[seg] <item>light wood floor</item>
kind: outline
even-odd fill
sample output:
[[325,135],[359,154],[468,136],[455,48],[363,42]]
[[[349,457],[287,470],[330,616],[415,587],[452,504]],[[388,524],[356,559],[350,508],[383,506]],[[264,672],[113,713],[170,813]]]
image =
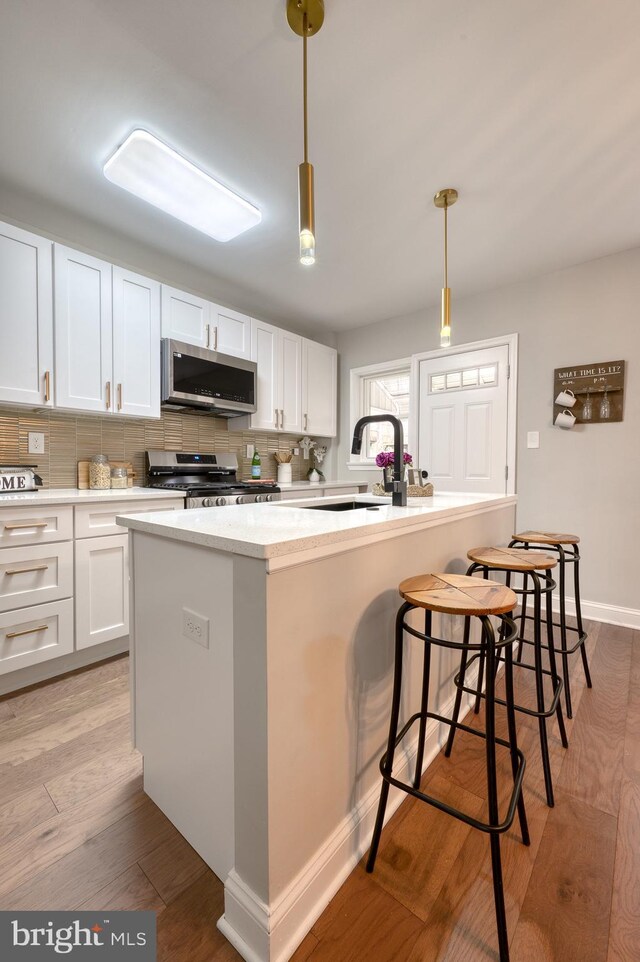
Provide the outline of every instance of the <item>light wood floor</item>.
[[[235,962],[240,958],[215,928],[223,906],[222,885],[141,789],[141,757],[130,749],[126,658],[121,658],[0,701],[0,909],[151,909],[158,912],[159,962]],[[574,658],[574,720],[568,723],[570,750],[563,751],[554,727],[551,742],[557,807],[550,811],[545,803],[535,723],[520,717],[520,740],[527,756],[526,799],[532,844],[525,849],[512,831],[502,843],[512,962],[637,962],[640,958],[640,632],[592,624],[589,644],[594,690],[584,690],[579,658]],[[497,950],[487,838],[421,803],[409,799],[385,829],[375,874],[368,876],[360,863],[294,955],[293,962],[496,962]],[[450,761],[439,756],[424,776],[431,792],[471,811],[485,812],[482,740],[459,734]],[[504,758],[505,794],[509,792],[508,763]]]

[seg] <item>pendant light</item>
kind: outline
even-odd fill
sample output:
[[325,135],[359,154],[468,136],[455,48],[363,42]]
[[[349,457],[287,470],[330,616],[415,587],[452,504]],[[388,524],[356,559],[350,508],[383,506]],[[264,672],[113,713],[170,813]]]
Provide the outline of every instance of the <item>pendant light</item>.
[[304,161],[299,166],[299,226],[300,264],[311,265],[315,263],[314,183],[313,167],[308,161],[307,98],[307,39],[319,31],[324,19],[324,0],[287,0],[287,19],[290,27],[297,35],[303,37],[303,127]]
[[446,188],[437,192],[434,197],[434,205],[438,208],[444,210],[444,285],[442,289],[441,314],[440,347],[449,347],[451,340],[450,311],[450,289],[448,285],[448,237],[447,230],[448,226],[447,219],[448,208],[455,204],[458,198],[458,190],[451,188]]

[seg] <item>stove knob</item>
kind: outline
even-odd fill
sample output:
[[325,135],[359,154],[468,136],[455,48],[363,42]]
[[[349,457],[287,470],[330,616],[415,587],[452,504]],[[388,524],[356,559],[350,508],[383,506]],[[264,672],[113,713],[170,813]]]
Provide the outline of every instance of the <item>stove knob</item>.
[[227,499],[224,497],[217,497],[215,500],[215,505],[218,506],[222,506],[227,504]]
[[203,507],[210,507],[215,506],[216,502],[214,498],[209,497],[203,499],[202,504]]
[[272,502],[273,500],[273,496],[272,494],[269,494],[265,495],[265,501],[268,502]]
[[261,503],[267,501],[267,496],[262,494],[258,494],[255,499],[256,503]]
[[236,504],[238,505],[246,503],[246,497],[241,495],[237,497]]

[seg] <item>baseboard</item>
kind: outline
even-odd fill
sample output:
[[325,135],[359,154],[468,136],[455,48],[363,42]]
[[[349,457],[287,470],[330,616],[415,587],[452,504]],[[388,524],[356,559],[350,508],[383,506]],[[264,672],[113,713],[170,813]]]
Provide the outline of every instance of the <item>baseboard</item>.
[[[341,823],[274,903],[268,905],[258,898],[233,869],[225,882],[225,911],[218,923],[218,928],[247,962],[286,962],[368,849],[378,804],[380,785],[378,781]],[[438,754],[449,728],[431,720],[428,724],[423,772]],[[417,746],[417,737],[402,753],[402,763],[394,766],[395,774],[403,780],[412,772]],[[389,820],[407,795],[393,787],[390,792],[385,822]],[[444,716],[452,713],[454,694],[439,709]],[[471,696],[464,696],[463,714],[471,708]]]
[[24,688],[59,676],[129,651],[129,635],[125,637],[80,650],[34,665],[17,670],[0,676],[0,696],[16,692]]
[[[633,628],[640,629],[640,610],[590,601],[582,600],[581,605],[583,620],[589,620]],[[566,597],[566,610],[568,615],[575,616],[575,598]],[[559,603],[558,594],[553,594],[553,612],[559,612]]]

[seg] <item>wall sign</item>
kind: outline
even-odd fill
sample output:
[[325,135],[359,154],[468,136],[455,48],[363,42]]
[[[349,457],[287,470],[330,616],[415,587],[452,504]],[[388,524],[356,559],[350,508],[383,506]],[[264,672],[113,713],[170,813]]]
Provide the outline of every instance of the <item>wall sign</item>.
[[625,361],[614,361],[586,365],[558,368],[554,372],[554,423],[561,427],[571,427],[576,423],[593,423],[623,420],[623,407],[625,372]]

